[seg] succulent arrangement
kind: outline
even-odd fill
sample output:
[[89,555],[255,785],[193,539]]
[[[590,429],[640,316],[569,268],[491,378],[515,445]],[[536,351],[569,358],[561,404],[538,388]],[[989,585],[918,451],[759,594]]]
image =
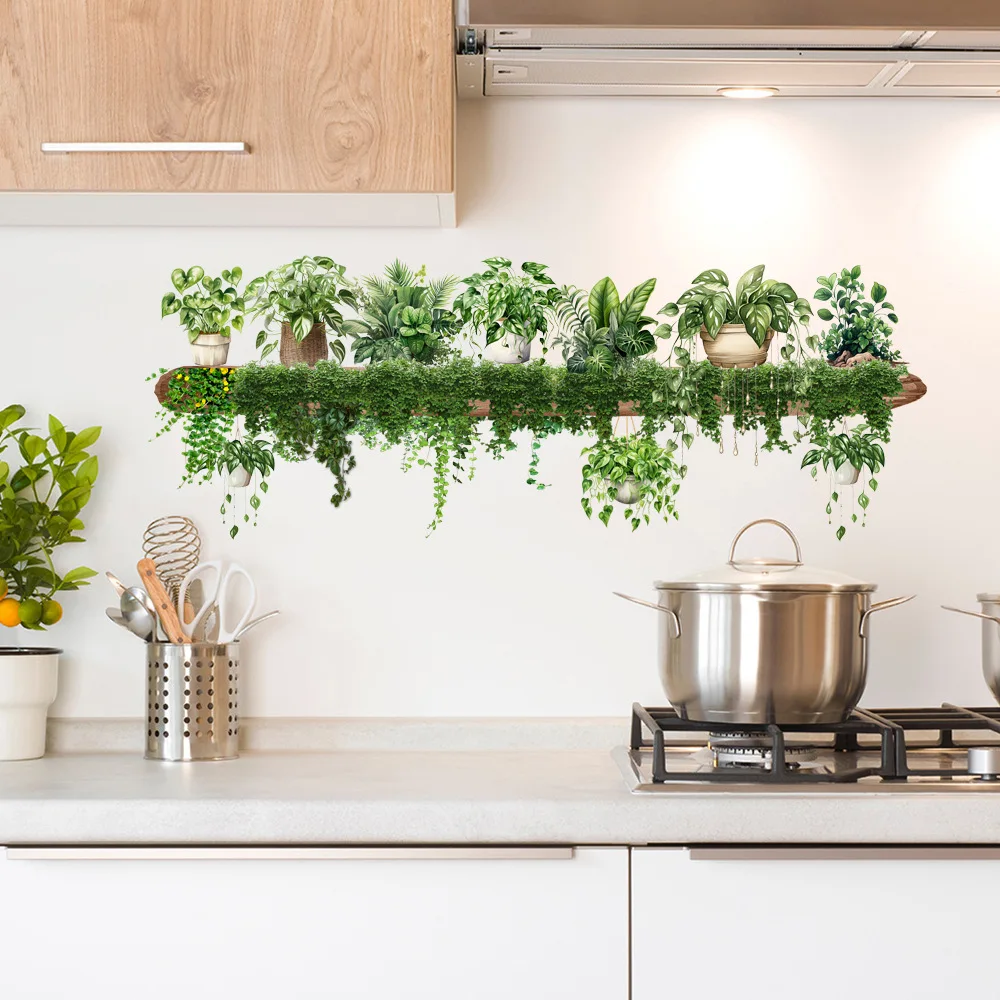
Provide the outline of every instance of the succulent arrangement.
[[63,611],[57,595],[80,589],[96,571],[81,565],[60,574],[53,561],[54,551],[63,545],[83,542],[84,523],[79,516],[88,503],[98,475],[98,458],[89,451],[100,437],[100,427],[88,427],[78,432],[68,431],[56,417],[49,415],[47,435],[20,424],[26,413],[24,407],[13,403],[0,411],[0,624],[10,627],[19,625],[29,630],[42,630],[59,622]]
[[[545,489],[539,470],[540,445],[558,432],[592,436],[584,453],[581,502],[585,513],[609,524],[618,505],[633,530],[656,519],[674,520],[687,451],[698,434],[721,446],[724,424],[730,424],[736,441],[749,432],[764,451],[791,451],[799,442],[809,442],[802,466],[842,478],[850,467],[867,470],[868,481],[857,497],[862,522],[885,460],[894,397],[899,395],[904,374],[890,340],[897,315],[877,282],[866,297],[859,266],[819,278],[819,319],[831,325],[821,338],[808,332],[813,307],[787,283],[765,277],[764,265],[749,269],[731,289],[728,275],[717,268],[701,272],[681,295],[661,309],[661,324],[645,312],[657,283],[650,277],[622,295],[609,276],[587,290],[554,284],[545,265],[525,261],[517,271],[509,258],[496,256],[463,280],[448,276],[433,279],[396,259],[380,274],[355,281],[329,257],[301,258],[247,285],[247,311],[307,336],[320,321],[334,341],[334,361],[305,366],[260,365],[184,369],[159,375],[158,394],[165,407],[163,431],[182,423],[187,481],[203,481],[220,472],[229,480],[223,514],[233,513],[233,472],[242,470],[259,483],[249,501],[254,517],[276,461],[316,460],[335,477],[331,501],[337,507],[351,498],[349,476],[357,464],[356,443],[383,450],[402,447],[404,469],[425,468],[433,480],[433,530],[440,524],[451,487],[473,477],[477,452],[501,460],[524,431],[531,441],[528,485]],[[560,346],[566,366],[482,362],[482,351],[502,342],[520,350],[533,341]],[[756,352],[749,362],[721,360],[708,348],[732,327]],[[784,334],[779,364],[766,364],[766,348],[775,333]],[[668,365],[651,358],[662,339],[672,341]],[[266,330],[258,336],[262,362],[274,348]],[[697,361],[691,348],[697,335],[705,345],[707,360]],[[619,414],[628,412],[639,422],[620,433]],[[355,367],[342,367],[349,338]],[[252,515],[234,515],[231,535]],[[468,339],[475,345],[477,358],[461,354]],[[831,504],[842,506],[842,490],[831,490]],[[242,418],[246,440],[234,431]]]

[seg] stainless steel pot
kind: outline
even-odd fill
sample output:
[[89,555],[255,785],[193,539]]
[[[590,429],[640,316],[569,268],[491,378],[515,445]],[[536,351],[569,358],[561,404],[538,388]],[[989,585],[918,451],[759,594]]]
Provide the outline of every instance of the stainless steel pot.
[[[666,695],[679,714],[692,720],[733,724],[825,724],[843,721],[858,704],[867,681],[868,621],[873,613],[913,600],[913,595],[870,604],[876,586],[839,573],[807,567],[802,561],[800,544],[790,529],[780,521],[761,519],[744,526],[733,540],[726,566],[676,582],[656,582],[658,604],[618,595],[661,612],[658,668]],[[772,524],[786,532],[795,547],[795,559],[739,560],[735,548],[746,531],[759,524]]]
[[1000,703],[1000,595],[985,593],[977,594],[977,599],[980,603],[982,612],[978,613],[948,606],[941,606],[946,610],[982,619],[982,667],[985,680],[995,699]]

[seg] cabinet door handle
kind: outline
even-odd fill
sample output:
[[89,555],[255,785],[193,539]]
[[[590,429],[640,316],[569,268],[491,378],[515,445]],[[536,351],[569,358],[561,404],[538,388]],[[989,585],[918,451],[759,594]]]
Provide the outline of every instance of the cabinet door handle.
[[181,846],[145,847],[26,846],[6,848],[6,859],[12,861],[204,861],[289,860],[318,861],[451,860],[571,860],[574,856],[574,847],[274,847],[261,846],[245,847],[185,847]]
[[177,152],[214,153],[250,153],[250,148],[246,142],[187,142],[183,141],[153,142],[41,142],[41,153],[48,154],[92,153],[168,153]]
[[1000,847],[938,847],[931,845],[915,845],[917,846],[817,847],[718,848],[709,847],[688,849],[687,853],[690,861],[791,861],[900,860],[904,861],[951,860],[1000,860]]

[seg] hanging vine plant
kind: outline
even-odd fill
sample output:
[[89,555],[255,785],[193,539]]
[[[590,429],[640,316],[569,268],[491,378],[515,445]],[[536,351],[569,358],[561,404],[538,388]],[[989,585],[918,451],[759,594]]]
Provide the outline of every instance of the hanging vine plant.
[[[735,434],[762,434],[764,451],[790,451],[799,440],[812,440],[815,451],[841,432],[845,418],[861,418],[870,437],[886,442],[905,370],[879,360],[838,369],[821,360],[725,370],[702,361],[670,368],[646,358],[610,372],[572,371],[538,362],[519,365],[477,364],[467,357],[432,366],[401,358],[354,369],[320,361],[314,368],[250,365],[237,369],[185,369],[161,374],[156,391],[164,407],[161,432],[181,423],[185,450],[185,481],[204,481],[217,466],[240,416],[248,439],[267,444],[275,456],[286,461],[316,460],[329,469],[335,480],[330,502],[338,507],[350,498],[349,476],[357,464],[356,443],[383,450],[402,446],[404,468],[426,467],[434,480],[432,530],[440,524],[451,486],[473,477],[477,450],[499,459],[515,448],[515,436],[526,431],[533,441],[527,482],[539,489],[539,442],[558,433],[592,436],[596,442],[585,451],[582,504],[608,524],[625,480],[647,483],[622,509],[633,530],[657,516],[676,517],[678,488],[687,470],[682,456],[697,432],[721,446],[724,420],[732,420]],[[621,414],[635,419],[637,425],[625,439],[615,436],[615,421]],[[797,425],[782,420],[797,415]]]

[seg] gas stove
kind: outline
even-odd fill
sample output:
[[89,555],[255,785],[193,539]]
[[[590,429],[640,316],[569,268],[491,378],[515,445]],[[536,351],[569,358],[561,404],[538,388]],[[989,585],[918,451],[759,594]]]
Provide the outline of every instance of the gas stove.
[[856,709],[845,722],[828,725],[728,725],[698,722],[680,717],[672,708],[648,708],[634,704],[629,747],[618,748],[616,756],[633,792],[660,792],[696,783],[719,785],[826,786],[858,783],[883,787],[959,784],[1000,791],[1000,707],[966,708],[945,704],[938,708]]

